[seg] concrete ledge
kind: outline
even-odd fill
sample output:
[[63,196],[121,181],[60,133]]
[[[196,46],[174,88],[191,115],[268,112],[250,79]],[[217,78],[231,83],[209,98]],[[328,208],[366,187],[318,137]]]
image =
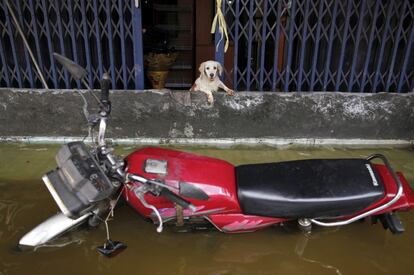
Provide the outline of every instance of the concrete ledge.
[[[399,147],[404,148],[414,146],[413,141],[405,140],[377,140],[355,139],[284,139],[262,138],[230,139],[199,139],[177,138],[171,139],[149,138],[108,138],[107,141],[112,144],[119,145],[171,145],[219,147],[223,148],[237,146],[265,146],[282,148],[299,147],[318,147],[329,146],[336,147],[359,148],[390,147],[394,148]],[[0,142],[19,142],[33,144],[62,144],[74,141],[84,140],[84,137],[48,137],[12,136],[7,137],[0,137]],[[91,139],[85,139],[85,143],[91,143]]]
[[[143,143],[147,140],[156,143],[174,143],[197,144],[201,143],[248,144],[252,143],[267,144],[301,144],[305,145],[320,144],[354,143],[367,144],[411,144],[414,134],[414,93],[398,94],[381,93],[377,94],[325,93],[283,93],[261,92],[238,92],[233,98],[221,93],[215,94],[215,104],[209,105],[204,94],[164,90],[159,91],[111,91],[113,110],[108,129],[108,137],[121,141],[130,140],[134,143]],[[80,96],[72,90],[47,91],[43,90],[23,90],[1,89],[0,94],[0,136],[2,140],[20,140],[42,138],[49,140],[83,136],[87,133],[82,111],[83,102]],[[96,106],[91,96],[82,91],[87,96],[90,106]]]

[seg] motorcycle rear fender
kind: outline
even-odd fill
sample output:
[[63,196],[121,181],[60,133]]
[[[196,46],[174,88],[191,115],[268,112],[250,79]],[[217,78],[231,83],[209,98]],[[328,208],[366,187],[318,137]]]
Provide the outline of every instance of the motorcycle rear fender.
[[[402,184],[403,190],[401,197],[393,204],[389,207],[382,210],[376,213],[374,215],[395,211],[407,211],[414,207],[414,195],[413,191],[408,182],[404,176],[401,172],[397,172],[397,176],[398,176]],[[384,185],[385,191],[385,196],[380,200],[363,211],[364,212],[377,207],[384,204],[392,199],[396,194],[398,190],[397,185],[390,172],[385,165],[375,164],[374,167],[378,173]]]

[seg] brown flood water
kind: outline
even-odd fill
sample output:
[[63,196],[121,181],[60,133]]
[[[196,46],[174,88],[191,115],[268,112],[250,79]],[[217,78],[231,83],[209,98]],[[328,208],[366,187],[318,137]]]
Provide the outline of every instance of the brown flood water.
[[[57,211],[57,207],[41,180],[41,175],[55,166],[54,155],[60,146],[0,143],[0,275],[13,274],[208,274],[216,275],[235,274],[414,274],[414,211],[400,214],[406,229],[404,234],[396,236],[382,229],[381,225],[371,225],[369,221],[353,224],[339,228],[315,228],[309,236],[295,230],[290,231],[280,227],[272,227],[253,233],[231,235],[218,232],[176,233],[167,229],[161,234],[156,233],[154,225],[140,218],[132,209],[125,205],[120,206],[115,213],[115,218],[110,224],[112,239],[125,242],[129,247],[115,258],[108,259],[98,254],[96,247],[102,245],[105,238],[105,231],[103,225],[95,230],[83,230],[70,233],[55,241],[52,247],[43,247],[33,251],[20,251],[16,248],[19,238],[39,223]],[[253,163],[308,158],[320,158],[363,157],[376,152],[385,154],[397,170],[402,170],[413,187],[414,181],[414,154],[413,150],[389,149],[346,150],[342,149],[299,149],[279,150],[271,148],[239,148],[235,149],[181,148],[183,150],[224,159],[235,164]],[[117,152],[124,155],[132,151],[134,147],[118,147]]]

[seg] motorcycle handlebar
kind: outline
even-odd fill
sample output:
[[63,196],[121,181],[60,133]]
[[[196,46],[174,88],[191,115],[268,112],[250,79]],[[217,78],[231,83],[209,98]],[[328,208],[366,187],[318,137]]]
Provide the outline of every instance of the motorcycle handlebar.
[[161,184],[155,181],[151,180],[149,180],[141,176],[134,174],[127,174],[126,177],[129,180],[140,182],[146,184],[152,184],[160,186],[161,188],[159,192],[159,195],[165,197],[171,201],[183,207],[184,208],[189,208],[193,213],[197,210],[195,206],[190,202],[186,200],[180,196],[171,191],[167,188],[166,187],[162,187],[163,184]]
[[110,79],[109,75],[106,73],[104,73],[102,77],[101,84],[100,82],[101,88],[101,101],[104,102],[108,102],[109,100],[109,95]]

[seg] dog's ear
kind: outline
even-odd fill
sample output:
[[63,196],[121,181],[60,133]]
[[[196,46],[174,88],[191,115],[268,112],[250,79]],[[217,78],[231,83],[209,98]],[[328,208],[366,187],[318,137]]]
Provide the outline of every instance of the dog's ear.
[[222,76],[223,70],[223,69],[222,65],[218,62],[216,61],[218,71],[220,76]]
[[204,73],[205,63],[206,62],[202,62],[199,67],[199,71],[201,75]]

